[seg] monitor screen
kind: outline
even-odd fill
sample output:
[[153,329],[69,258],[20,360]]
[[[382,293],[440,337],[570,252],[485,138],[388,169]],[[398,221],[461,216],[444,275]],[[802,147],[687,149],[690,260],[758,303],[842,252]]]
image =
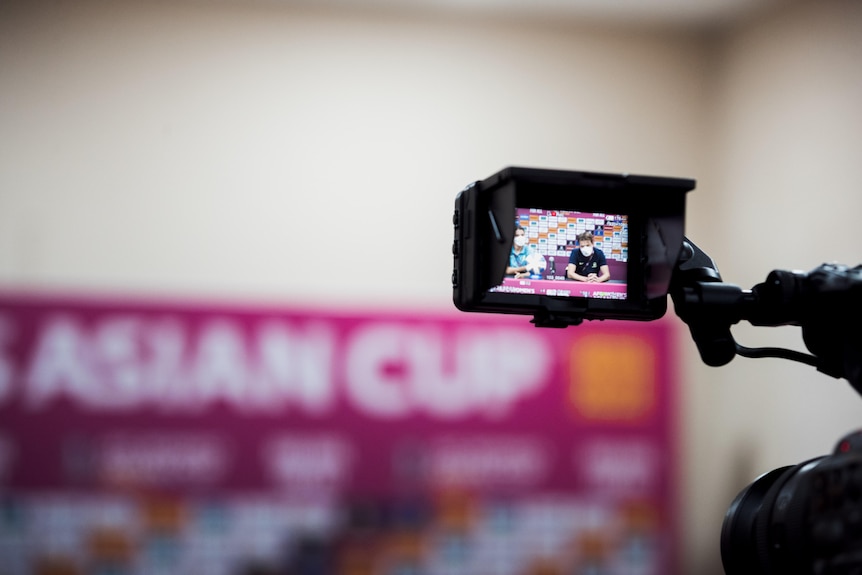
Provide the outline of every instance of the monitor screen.
[[[557,297],[579,297],[623,300],[627,298],[627,276],[629,223],[627,215],[532,208],[516,208],[515,235],[503,283],[489,291],[503,293],[541,295]],[[586,249],[581,251],[581,243]]]

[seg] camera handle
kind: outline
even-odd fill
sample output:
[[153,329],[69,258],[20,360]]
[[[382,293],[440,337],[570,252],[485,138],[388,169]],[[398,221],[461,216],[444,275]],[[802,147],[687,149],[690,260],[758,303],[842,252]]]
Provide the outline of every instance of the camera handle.
[[[832,377],[847,379],[856,391],[862,395],[862,289],[862,265],[851,268],[838,264],[823,264],[809,272],[775,270],[768,275],[766,281],[748,290],[723,282],[714,261],[686,237],[672,276],[669,291],[677,314],[687,325],[704,363],[711,366],[726,365],[737,355],[745,357],[776,357],[805,363]],[[778,348],[747,348],[736,343],[729,329],[741,320],[760,326],[796,325],[802,328],[803,341],[811,354]]]

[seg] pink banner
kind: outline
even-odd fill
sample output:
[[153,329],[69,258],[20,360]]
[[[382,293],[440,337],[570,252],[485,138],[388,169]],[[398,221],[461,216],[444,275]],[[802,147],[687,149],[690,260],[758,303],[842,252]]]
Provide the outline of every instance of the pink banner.
[[[0,296],[0,490],[10,508],[26,511],[45,507],[47,495],[104,506],[104,497],[166,496],[182,501],[225,501],[243,494],[289,502],[285,517],[319,503],[331,519],[317,530],[332,532],[332,506],[359,501],[420,501],[436,510],[437,534],[449,499],[459,493],[471,502],[471,554],[451,564],[424,544],[420,573],[476,572],[476,560],[486,565],[484,573],[523,573],[546,554],[561,566],[601,561],[606,573],[674,573],[675,385],[670,348],[671,331],[665,322],[596,322],[564,330],[534,328],[525,317],[407,313],[333,313],[317,310],[32,297]],[[519,513],[518,529],[544,518],[551,523],[531,529],[555,530],[561,539],[542,554],[534,549],[491,569],[478,541],[493,537],[493,504]],[[5,542],[29,540],[24,524],[0,525],[0,556]],[[41,552],[31,552],[16,556],[23,572]],[[64,560],[75,564],[85,561],[79,549]],[[142,560],[128,560],[125,572],[137,572]],[[183,541],[201,530],[185,523]]]
[[493,288],[493,291],[508,293],[573,297],[588,297],[608,299],[625,299],[627,295],[627,285],[623,282],[615,282],[593,283],[584,282],[537,279],[525,279],[505,278],[501,286]]

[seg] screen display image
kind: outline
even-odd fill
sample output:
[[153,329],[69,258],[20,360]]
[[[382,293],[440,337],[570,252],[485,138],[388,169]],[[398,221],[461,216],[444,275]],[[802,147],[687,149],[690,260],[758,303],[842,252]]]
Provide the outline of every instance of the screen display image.
[[627,215],[530,208],[516,208],[515,235],[503,283],[489,291],[503,293],[624,300],[627,296],[627,275],[629,223]]

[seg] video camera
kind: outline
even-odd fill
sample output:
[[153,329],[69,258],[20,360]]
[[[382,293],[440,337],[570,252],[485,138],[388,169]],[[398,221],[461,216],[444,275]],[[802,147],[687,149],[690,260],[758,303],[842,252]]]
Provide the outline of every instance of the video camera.
[[[565,327],[591,320],[655,320],[665,315],[670,295],[677,315],[687,324],[704,364],[721,367],[738,355],[751,358],[774,357],[806,363],[835,378],[844,378],[862,395],[862,264],[853,268],[827,262],[809,272],[775,270],[749,291],[723,281],[713,260],[684,235],[685,194],[696,187],[693,179],[510,167],[464,188],[455,199],[452,285],[454,304],[462,311],[532,315],[537,327]],[[862,574],[862,431],[848,434],[828,456],[766,473],[740,492],[725,516],[721,538],[721,555],[726,574]],[[810,354],[778,348],[747,348],[736,343],[729,329],[742,319],[756,326],[798,325]],[[582,259],[576,253],[583,232],[592,232],[599,259],[610,271],[610,280],[601,283],[576,281],[568,271]],[[507,277],[511,257],[524,254],[526,272]],[[513,250],[515,230],[522,227],[528,243]]]

